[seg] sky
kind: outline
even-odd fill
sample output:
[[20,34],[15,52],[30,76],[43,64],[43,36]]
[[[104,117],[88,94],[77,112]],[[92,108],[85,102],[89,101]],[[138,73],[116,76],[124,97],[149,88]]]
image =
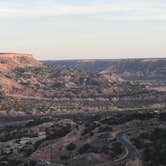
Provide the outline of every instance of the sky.
[[151,58],[166,57],[166,0],[0,0],[0,52],[29,53],[33,54],[37,58],[42,60],[71,59],[108,59],[131,58]]

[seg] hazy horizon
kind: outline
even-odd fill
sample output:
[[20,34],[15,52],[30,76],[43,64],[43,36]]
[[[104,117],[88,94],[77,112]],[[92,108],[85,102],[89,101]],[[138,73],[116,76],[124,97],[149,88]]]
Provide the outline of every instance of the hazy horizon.
[[165,47],[166,39],[166,1],[162,0],[152,0],[148,2],[144,0],[137,1],[135,0],[91,0],[92,1],[84,0],[71,1],[63,0],[31,0],[27,1],[23,0],[7,0],[0,3],[0,21],[1,31],[0,29],[1,43],[0,52],[8,52],[29,53],[34,55],[37,59],[44,60],[82,59],[109,59],[132,58],[166,58],[166,51]]

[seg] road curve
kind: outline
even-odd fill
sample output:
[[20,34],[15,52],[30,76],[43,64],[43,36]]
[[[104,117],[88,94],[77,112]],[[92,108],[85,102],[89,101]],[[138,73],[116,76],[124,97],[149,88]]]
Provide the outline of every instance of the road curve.
[[124,155],[118,159],[114,160],[114,163],[118,163],[124,161],[128,159],[130,159],[131,155],[134,153],[135,149],[134,147],[126,137],[125,133],[129,132],[129,130],[125,131],[123,131],[116,134],[116,139],[121,143],[123,143],[121,144],[125,147],[125,151],[126,151]]

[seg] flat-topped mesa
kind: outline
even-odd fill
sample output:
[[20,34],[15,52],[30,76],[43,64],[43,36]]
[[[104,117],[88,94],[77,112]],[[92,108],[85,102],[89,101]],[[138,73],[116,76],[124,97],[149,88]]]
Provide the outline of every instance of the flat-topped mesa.
[[22,68],[23,67],[37,67],[42,65],[42,63],[35,59],[32,54],[28,54],[12,53],[0,53],[0,72],[6,72],[12,70],[10,69],[14,69],[18,67]]
[[30,57],[34,56],[31,54],[17,53],[0,53],[0,56],[12,56],[10,57],[15,56],[32,56]]

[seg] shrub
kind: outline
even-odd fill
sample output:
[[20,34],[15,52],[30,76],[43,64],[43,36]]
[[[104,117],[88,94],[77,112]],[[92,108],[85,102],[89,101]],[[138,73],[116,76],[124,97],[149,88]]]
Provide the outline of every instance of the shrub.
[[73,143],[69,143],[71,144],[67,145],[66,149],[70,151],[73,151],[76,147],[77,146]]

